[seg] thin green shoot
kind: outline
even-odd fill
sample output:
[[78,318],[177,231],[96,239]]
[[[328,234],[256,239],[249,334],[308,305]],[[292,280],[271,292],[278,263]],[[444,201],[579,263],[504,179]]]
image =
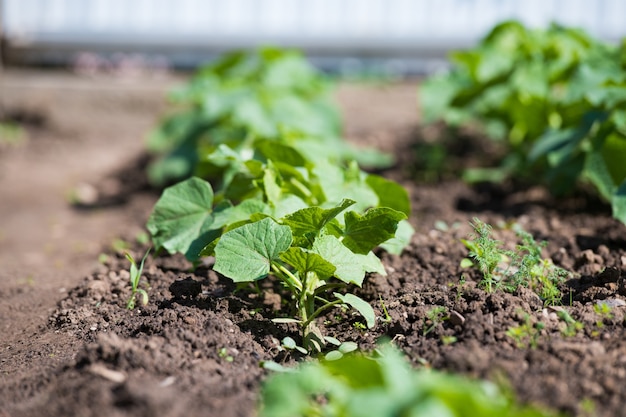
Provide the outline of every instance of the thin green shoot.
[[143,273],[144,263],[150,251],[149,248],[143,257],[139,266],[138,267],[135,260],[130,253],[126,252],[125,256],[131,264],[130,267],[130,274],[131,294],[126,306],[128,310],[133,310],[136,305],[136,299],[138,295],[142,305],[147,305],[149,300],[148,292],[139,287],[142,274]]

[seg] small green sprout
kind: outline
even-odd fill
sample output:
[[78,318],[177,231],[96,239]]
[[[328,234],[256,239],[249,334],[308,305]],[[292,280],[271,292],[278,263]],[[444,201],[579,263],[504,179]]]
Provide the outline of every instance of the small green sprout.
[[462,243],[469,249],[469,255],[471,259],[462,261],[462,266],[465,267],[475,264],[484,276],[481,284],[489,292],[493,292],[497,286],[501,283],[503,271],[499,268],[499,264],[507,259],[510,252],[506,251],[501,248],[502,242],[491,238],[492,227],[488,224],[484,223],[478,219],[474,219],[473,227],[475,234],[471,236],[472,240],[468,240],[462,239]]
[[518,326],[511,327],[506,331],[506,335],[512,338],[515,342],[518,348],[528,348],[535,349],[538,345],[539,338],[542,330],[545,328],[545,324],[542,322],[533,323],[531,316],[524,312],[523,318],[524,322]]
[[296,350],[305,355],[309,352],[304,348],[298,345],[297,344],[293,338],[287,336],[287,337],[283,338],[282,342],[281,343],[281,347],[287,350]]
[[560,331],[566,337],[571,337],[575,336],[578,332],[584,328],[583,323],[577,321],[565,310],[557,310],[557,316],[566,323],[566,327]]
[[442,336],[441,339],[442,342],[445,346],[453,344],[457,342],[458,340],[456,336],[450,335],[446,335],[448,336]]
[[385,323],[390,323],[392,320],[391,316],[390,316],[382,298],[383,297],[379,295],[379,298],[382,310],[383,310],[384,317],[383,318],[379,318],[379,320]]
[[363,331],[367,330],[367,326],[361,322],[359,321],[358,321],[353,324],[353,327],[358,330]]
[[614,317],[611,305],[606,302],[599,302],[595,304],[594,304],[593,308],[595,313],[603,318],[601,319],[603,320],[605,319],[610,320]]
[[427,312],[426,317],[424,321],[424,326],[423,335],[425,336],[432,332],[436,328],[438,324],[442,323],[444,320],[448,319],[447,315],[447,311],[446,307],[442,306],[436,306]]
[[143,271],[144,263],[150,251],[149,248],[143,257],[139,266],[139,268],[131,254],[126,251],[125,256],[131,262],[130,271],[131,295],[127,303],[127,309],[131,310],[135,308],[136,298],[137,294],[141,296],[141,301],[142,305],[147,305],[149,297],[147,292],[143,289],[139,287],[141,276]]
[[226,347],[222,347],[218,352],[218,356],[221,358],[225,359],[228,362],[233,362],[234,360],[233,356],[229,355]]

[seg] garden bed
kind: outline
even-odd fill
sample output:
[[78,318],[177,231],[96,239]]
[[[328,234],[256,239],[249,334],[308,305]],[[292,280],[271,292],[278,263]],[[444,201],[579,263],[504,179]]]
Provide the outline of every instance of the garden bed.
[[[136,241],[159,194],[146,187],[142,174],[142,137],[163,110],[162,96],[174,80],[145,80],[124,86],[123,80],[107,80],[114,88],[100,88],[102,81],[46,74],[34,76],[15,73],[3,81],[3,106],[43,115],[43,121],[26,127],[30,139],[18,147],[0,150],[2,205],[2,266],[0,289],[2,322],[1,351],[0,415],[155,416],[254,416],[261,382],[269,374],[258,363],[269,360],[290,365],[302,357],[279,347],[284,336],[297,337],[297,328],[271,322],[281,311],[284,294],[275,281],[262,281],[263,293],[238,288],[204,264],[192,272],[183,257],[162,256],[146,260],[144,275],[149,284],[149,304],[129,312],[124,306],[130,292],[127,259],[110,245],[117,237],[129,243],[126,249],[139,259],[148,246]],[[623,385],[626,381],[624,330],[626,243],[624,225],[611,217],[610,207],[581,192],[571,197],[556,200],[540,187],[529,188],[509,183],[499,186],[469,186],[448,176],[435,183],[417,183],[415,150],[432,136],[432,128],[421,128],[415,101],[417,82],[390,84],[344,85],[337,94],[346,122],[346,135],[351,142],[376,146],[397,156],[397,165],[378,173],[401,183],[410,193],[413,209],[410,221],[417,232],[402,256],[381,254],[388,276],[370,275],[356,294],[368,301],[385,321],[379,321],[374,329],[360,330],[359,316],[334,311],[318,320],[329,335],[356,342],[361,349],[373,349],[382,336],[394,341],[417,367],[430,367],[491,380],[510,388],[520,400],[579,415],[619,416],[626,401]],[[576,274],[567,281],[563,307],[582,327],[570,333],[565,322],[530,290],[488,293],[477,285],[479,274],[459,266],[468,251],[460,241],[471,233],[471,221],[476,217],[495,226],[497,238],[511,246],[517,240],[509,228],[496,225],[516,223],[539,240],[549,241],[543,255]],[[88,199],[79,207],[71,208],[64,194],[83,181],[89,183]],[[483,155],[475,149],[450,149],[457,164],[472,164]],[[527,337],[515,340],[506,331],[528,323]],[[601,300],[613,306],[609,314],[601,315],[594,307]],[[440,319],[431,320],[436,307],[446,308]]]

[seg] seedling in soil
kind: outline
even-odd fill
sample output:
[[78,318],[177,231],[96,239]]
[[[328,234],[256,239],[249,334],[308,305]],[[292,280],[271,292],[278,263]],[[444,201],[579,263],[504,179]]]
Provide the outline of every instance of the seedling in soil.
[[493,292],[501,282],[502,278],[503,270],[499,268],[500,263],[508,259],[508,255],[512,252],[501,249],[502,242],[496,240],[491,237],[492,227],[478,219],[474,219],[473,227],[475,235],[471,236],[469,240],[462,239],[462,243],[469,249],[469,257],[472,259],[463,260],[461,266],[465,267],[475,264],[484,276],[480,283],[488,292]]
[[354,328],[360,331],[364,331],[367,330],[367,326],[361,322],[358,321],[353,324],[353,326]]
[[475,264],[484,276],[480,283],[489,293],[498,288],[511,292],[520,287],[526,287],[532,290],[548,305],[561,304],[562,296],[559,286],[569,274],[569,272],[554,265],[550,259],[544,259],[541,254],[542,249],[546,246],[548,242],[536,242],[530,234],[517,227],[517,237],[522,240],[513,251],[503,249],[503,243],[491,237],[492,227],[482,222],[478,219],[474,219],[473,225],[474,233],[469,240],[462,239],[463,244],[469,249],[470,259],[464,259],[461,264],[462,268]]
[[195,264],[203,256],[215,256],[214,270],[238,283],[255,282],[270,275],[278,279],[292,295],[293,304],[290,316],[275,320],[284,323],[298,323],[303,333],[302,346],[309,352],[322,350],[325,340],[315,320],[334,306],[348,306],[362,314],[369,329],[376,323],[372,307],[354,294],[344,292],[353,284],[360,287],[367,273],[386,274],[381,261],[372,251],[378,247],[397,255],[409,244],[413,229],[407,220],[411,210],[408,193],[397,183],[361,170],[357,161],[370,166],[385,162],[382,154],[357,152],[339,140],[339,124],[322,95],[323,84],[298,54],[272,49],[262,49],[255,53],[236,52],[199,73],[180,97],[189,104],[189,111],[169,119],[152,139],[154,149],[169,154],[150,171],[162,180],[198,175],[165,189],[147,224],[156,250],[164,249],[171,253],[182,253]]
[[131,295],[127,303],[127,309],[131,310],[135,308],[136,299],[137,295],[141,297],[141,305],[147,305],[149,299],[148,294],[145,290],[139,287],[140,282],[143,270],[145,260],[150,252],[149,248],[143,257],[139,266],[138,267],[134,259],[130,253],[126,252],[125,256],[131,262],[130,271]]
[[232,356],[228,354],[228,350],[226,347],[222,347],[218,352],[218,356],[221,358],[222,358],[228,362],[233,362],[234,359],[233,356]]
[[456,336],[450,335],[446,335],[448,336],[442,336],[441,339],[442,343],[447,346],[448,345],[456,343],[458,340]]
[[541,322],[534,323],[530,315],[524,312],[524,323],[518,326],[511,327],[506,331],[506,335],[512,338],[515,342],[518,348],[528,348],[535,349],[538,345],[539,338],[543,329],[545,328],[545,324]]
[[443,306],[435,306],[427,312],[426,317],[424,321],[423,335],[425,336],[432,332],[436,327],[444,321],[448,319],[447,313],[447,309]]
[[606,302],[599,302],[593,305],[594,312],[602,317],[602,319],[606,319],[610,320],[614,317],[611,305],[610,305]]
[[[288,317],[274,320],[283,323],[296,323],[302,328],[303,346],[307,351],[321,351],[325,343],[323,336],[315,323],[315,319],[332,307],[346,305],[356,310],[365,318],[368,328],[375,326],[375,315],[372,306],[354,294],[341,294],[335,290],[348,289],[349,284],[361,285],[366,272],[385,273],[381,261],[370,251],[389,238],[389,231],[395,228],[404,215],[389,209],[371,209],[362,216],[354,212],[345,213],[344,224],[339,223],[336,217],[355,202],[345,200],[334,208],[311,207],[299,210],[278,221],[268,217],[233,229],[223,234],[215,246],[214,252],[216,259],[214,269],[236,282],[247,282],[260,280],[271,274],[280,280],[292,294],[294,302],[295,317]],[[358,237],[358,244],[354,241]]]
[[414,370],[400,352],[389,344],[376,349],[373,353],[353,353],[334,360],[310,361],[286,372],[284,367],[266,362],[263,367],[279,370],[264,383],[261,394],[261,408],[259,412],[260,417],[369,416],[384,417],[409,416],[538,417],[546,417],[554,414],[534,408],[518,406],[512,398],[492,383],[474,380],[426,369]]
[[566,324],[565,328],[560,331],[566,337],[571,337],[575,336],[578,332],[584,328],[584,324],[580,322],[575,320],[566,310],[557,310],[557,316]]
[[379,319],[382,322],[387,323],[391,323],[392,319],[388,312],[381,295],[379,298],[382,310],[383,310],[384,317]]

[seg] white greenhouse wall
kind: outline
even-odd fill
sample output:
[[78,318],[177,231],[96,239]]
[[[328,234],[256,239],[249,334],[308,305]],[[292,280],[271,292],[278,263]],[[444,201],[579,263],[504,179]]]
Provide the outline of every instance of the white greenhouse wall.
[[84,49],[151,51],[177,57],[200,55],[232,48],[269,44],[298,47],[319,55],[349,55],[359,57],[389,57],[422,58],[443,57],[446,50],[470,46],[497,22],[507,19],[516,18],[531,26],[544,27],[552,21],[584,28],[596,37],[613,41],[626,35],[626,0],[337,0],[0,0],[1,25],[8,50],[31,52],[43,56],[55,51],[59,54]]

